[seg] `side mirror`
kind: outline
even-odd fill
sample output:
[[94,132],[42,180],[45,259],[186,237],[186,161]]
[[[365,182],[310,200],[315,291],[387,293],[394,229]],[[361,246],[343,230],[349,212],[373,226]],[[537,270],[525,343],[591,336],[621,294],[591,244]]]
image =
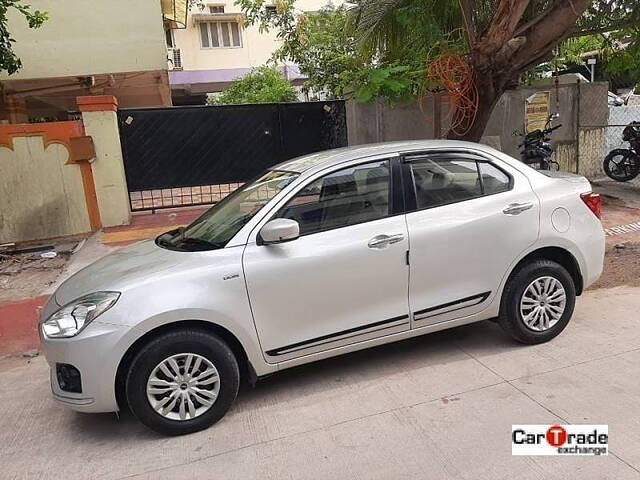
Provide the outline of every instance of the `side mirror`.
[[270,221],[264,225],[258,234],[257,239],[257,245],[267,245],[281,243],[297,239],[300,235],[298,222],[294,220],[281,218]]

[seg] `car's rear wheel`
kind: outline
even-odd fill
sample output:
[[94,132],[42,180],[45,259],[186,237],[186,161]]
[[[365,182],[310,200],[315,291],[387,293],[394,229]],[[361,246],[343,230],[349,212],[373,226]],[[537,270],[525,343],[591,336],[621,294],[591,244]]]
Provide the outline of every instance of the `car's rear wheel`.
[[131,363],[126,380],[126,396],[129,406],[136,417],[148,427],[163,434],[176,435],[194,432],[208,427],[222,418],[235,400],[239,386],[239,367],[233,352],[221,339],[205,331],[194,329],[186,329],[166,333],[152,340],[141,349]]
[[527,264],[518,269],[509,279],[503,293],[500,315],[500,323],[506,332],[519,342],[530,344],[542,343],[551,340],[564,330],[571,318],[575,304],[575,286],[572,278],[565,268],[558,263],[544,259],[540,259]]

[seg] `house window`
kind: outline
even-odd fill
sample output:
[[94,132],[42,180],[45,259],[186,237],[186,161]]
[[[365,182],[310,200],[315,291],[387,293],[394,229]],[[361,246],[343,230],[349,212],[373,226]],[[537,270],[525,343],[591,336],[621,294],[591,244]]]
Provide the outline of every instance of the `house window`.
[[228,22],[212,22],[200,23],[200,30],[201,44],[202,48],[213,48],[236,47],[241,47],[240,28],[238,22],[230,21]]
[[209,8],[209,12],[213,14],[219,14],[224,13],[224,6],[222,5],[210,5]]
[[276,5],[266,5],[265,8],[266,12],[271,15],[275,15],[277,11],[277,9]]
[[165,31],[165,37],[167,48],[171,48],[174,47],[174,43],[173,34],[172,30],[166,26]]

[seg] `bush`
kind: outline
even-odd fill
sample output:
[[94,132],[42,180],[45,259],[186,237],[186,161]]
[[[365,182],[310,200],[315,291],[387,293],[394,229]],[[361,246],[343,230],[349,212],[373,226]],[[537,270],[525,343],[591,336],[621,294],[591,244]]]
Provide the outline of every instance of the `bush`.
[[261,66],[253,70],[248,74],[239,80],[235,81],[232,86],[215,97],[210,97],[206,102],[211,105],[232,104],[269,103],[291,102],[296,101],[298,98],[295,90],[281,72],[274,68],[266,66]]

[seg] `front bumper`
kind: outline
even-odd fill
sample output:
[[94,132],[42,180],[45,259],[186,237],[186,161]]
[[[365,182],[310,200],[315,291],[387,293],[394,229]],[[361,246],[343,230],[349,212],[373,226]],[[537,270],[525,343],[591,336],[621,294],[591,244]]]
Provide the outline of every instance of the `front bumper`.
[[[118,365],[122,356],[119,347],[123,338],[130,327],[108,324],[95,320],[77,336],[65,339],[49,339],[41,337],[42,347],[51,371],[50,378],[53,397],[60,403],[74,410],[85,412],[113,412],[118,410],[115,389],[115,382]],[[77,393],[61,390],[56,373],[56,364],[68,364],[79,370],[81,378],[81,392]]]

